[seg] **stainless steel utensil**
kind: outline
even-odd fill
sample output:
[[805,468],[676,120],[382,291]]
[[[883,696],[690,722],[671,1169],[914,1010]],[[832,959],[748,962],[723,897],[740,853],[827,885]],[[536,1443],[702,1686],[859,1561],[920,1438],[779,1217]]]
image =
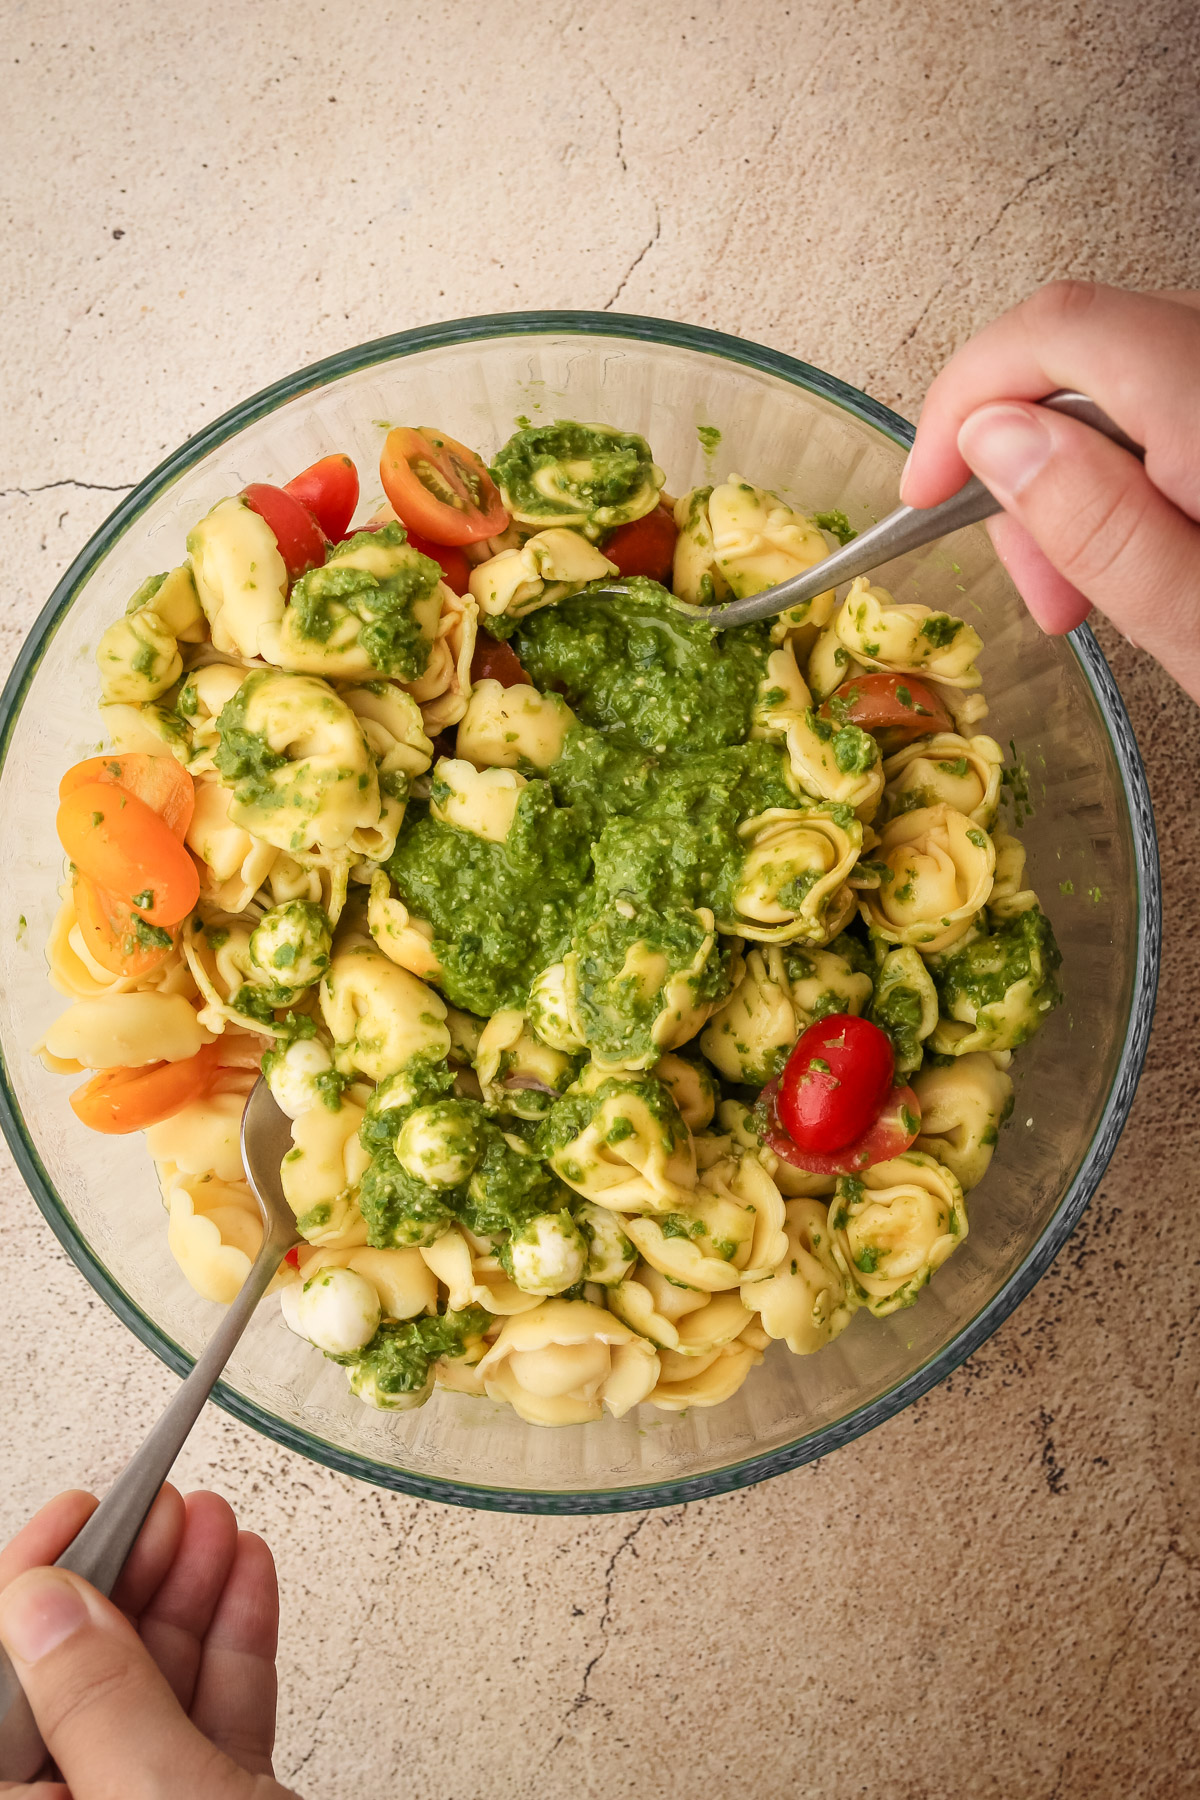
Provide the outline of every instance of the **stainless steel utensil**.
[[[107,1596],[112,1591],[148,1513],[213,1388],[287,1250],[298,1240],[295,1218],[282,1190],[279,1165],[291,1146],[290,1121],[277,1105],[264,1078],[260,1076],[246,1101],[241,1124],[241,1150],[247,1178],[263,1215],[263,1243],[240,1292],[226,1311],[213,1336],[168,1407],[105,1497],[55,1565],[76,1572]],[[10,1660],[0,1648],[0,1781],[30,1781],[43,1769],[47,1752]]]
[[[754,595],[711,607],[677,603],[690,617],[707,619],[715,631],[772,617],[873,570],[892,559],[1001,511],[1001,505],[977,477],[972,477],[956,494],[936,505],[924,509],[902,506],[803,573]],[[1061,389],[1038,403],[1080,420],[1141,459],[1145,454],[1093,400],[1078,392]],[[626,585],[616,582],[589,589],[590,593],[628,593]]]

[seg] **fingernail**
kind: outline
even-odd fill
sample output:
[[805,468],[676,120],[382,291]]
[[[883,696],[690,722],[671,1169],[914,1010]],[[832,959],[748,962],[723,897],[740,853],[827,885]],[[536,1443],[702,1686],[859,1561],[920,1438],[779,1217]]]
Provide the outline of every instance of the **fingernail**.
[[901,470],[898,484],[901,500],[903,500],[903,493],[904,487],[909,471],[912,460],[913,453],[911,449],[906,458]]
[[1049,430],[1033,408],[1017,404],[999,403],[979,408],[965,420],[958,433],[958,449],[972,470],[997,498],[1004,501],[1018,497],[1048,461],[1053,449],[1053,441]]
[[36,1579],[26,1581],[0,1604],[0,1638],[12,1656],[27,1664],[35,1663],[55,1649],[87,1621],[88,1615],[84,1602],[72,1584],[52,1569],[37,1572]]

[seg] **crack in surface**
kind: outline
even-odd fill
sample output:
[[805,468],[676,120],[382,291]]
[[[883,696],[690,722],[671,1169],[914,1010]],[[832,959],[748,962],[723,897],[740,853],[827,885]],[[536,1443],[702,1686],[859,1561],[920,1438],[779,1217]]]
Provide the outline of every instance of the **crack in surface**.
[[609,1557],[605,1571],[603,1603],[598,1626],[601,1644],[585,1665],[578,1691],[570,1703],[562,1721],[565,1730],[560,1731],[547,1755],[552,1756],[562,1743],[566,1734],[565,1728],[573,1716],[588,1704],[595,1703],[589,1690],[592,1673],[608,1651],[608,1631],[612,1615],[613,1593],[617,1564],[624,1552],[632,1546],[650,1518],[649,1513],[644,1515],[626,1532]]
[[660,237],[661,233],[661,215],[659,204],[655,202],[655,225],[651,236],[630,264],[611,297],[604,304],[602,310],[610,310],[615,304],[624,290],[631,276]]
[[135,484],[131,482],[114,484],[83,481],[72,478],[64,478],[29,487],[16,486],[0,490],[0,498],[15,495],[26,497],[60,488],[75,488],[83,490],[114,492],[129,492]]
[[300,1760],[285,1778],[289,1783],[294,1782],[322,1744],[318,1734],[320,1725],[335,1700],[348,1686],[356,1674],[360,1662],[368,1646],[368,1631],[380,1602],[378,1597],[371,1605],[363,1621],[359,1640],[341,1679],[331,1687],[312,1721],[312,1741]]

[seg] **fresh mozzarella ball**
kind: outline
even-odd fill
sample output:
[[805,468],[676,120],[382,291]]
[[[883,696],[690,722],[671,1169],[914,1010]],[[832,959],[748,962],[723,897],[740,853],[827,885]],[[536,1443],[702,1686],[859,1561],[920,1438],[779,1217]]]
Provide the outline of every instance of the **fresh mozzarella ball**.
[[555,1214],[540,1215],[512,1237],[508,1249],[511,1260],[512,1278],[516,1286],[526,1293],[557,1294],[573,1286],[582,1279],[587,1259],[587,1252],[583,1237],[566,1211]]
[[253,969],[252,978],[262,985],[291,989],[303,988],[319,981],[329,966],[331,943],[331,932],[327,916],[321,907],[305,900],[294,900],[269,909],[250,936],[249,955]]
[[293,1284],[281,1291],[281,1306],[285,1321],[291,1330],[330,1355],[345,1355],[364,1348],[374,1336],[380,1322],[381,1310],[377,1289],[361,1275],[342,1267],[323,1267],[304,1284]]
[[577,1223],[587,1245],[588,1252],[585,1273],[586,1280],[605,1286],[616,1285],[625,1279],[637,1258],[637,1252],[623,1229],[618,1216],[607,1208],[585,1200],[576,1210]]
[[478,1161],[479,1147],[470,1117],[454,1101],[441,1101],[416,1109],[405,1121],[396,1138],[396,1155],[402,1166],[415,1178],[434,1186],[455,1187],[469,1177]]
[[299,1040],[291,1044],[285,1052],[271,1060],[266,1076],[272,1094],[281,1110],[294,1120],[321,1104],[321,1095],[314,1083],[317,1077],[330,1071],[332,1067],[331,1057],[325,1046],[315,1038]]

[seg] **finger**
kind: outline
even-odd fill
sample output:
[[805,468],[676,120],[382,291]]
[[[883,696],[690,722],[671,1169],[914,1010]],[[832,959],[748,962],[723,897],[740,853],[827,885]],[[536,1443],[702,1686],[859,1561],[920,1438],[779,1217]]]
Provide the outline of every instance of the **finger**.
[[1136,459],[1079,422],[1026,403],[1008,402],[981,407],[964,422],[958,441],[966,462],[1025,530],[1068,585],[1100,608],[1131,641],[1158,657],[1188,692],[1200,697],[1200,528],[1165,500]]
[[142,1612],[138,1623],[141,1637],[185,1710],[190,1708],[205,1635],[234,1562],[238,1535],[235,1517],[227,1502],[215,1494],[202,1491],[188,1495],[183,1503],[185,1516],[179,1549],[170,1570]]
[[1002,513],[987,521],[987,527],[997,554],[1042,630],[1053,635],[1068,632],[1084,621],[1091,609],[1091,602],[1061,575],[1022,525],[1008,514]]
[[205,1639],[191,1712],[195,1725],[235,1762],[251,1772],[270,1774],[277,1701],[276,1655],[279,1613],[278,1588],[273,1557],[267,1544],[254,1533],[240,1532],[235,1559]]
[[185,1515],[184,1501],[176,1488],[167,1483],[160,1491],[132,1549],[111,1596],[117,1606],[135,1621],[160,1587],[177,1556],[183,1534]]
[[52,1565],[78,1534],[99,1503],[95,1495],[79,1490],[70,1490],[57,1496],[42,1507],[0,1553],[0,1589],[28,1568]]
[[901,494],[908,505],[928,506],[958,490],[969,471],[956,443],[959,430],[968,415],[991,400],[1040,398],[1058,388],[1079,388],[1095,399],[1134,440],[1146,448],[1146,469],[1155,485],[1193,518],[1200,517],[1200,458],[1197,454],[1197,418],[1200,414],[1200,315],[1195,306],[1153,294],[1136,294],[1090,284],[1062,282],[1043,289],[989,325],[954,355],[931,385],[923,407],[914,448],[901,480]]
[[39,1568],[18,1576],[0,1596],[0,1637],[13,1661],[50,1754],[77,1800],[89,1795],[120,1795],[122,1800],[161,1800],[162,1795],[204,1795],[205,1800],[250,1800],[254,1781],[209,1744],[183,1713],[131,1625],[117,1609],[81,1579],[64,1570]]
[[7,1795],[19,1796],[19,1800],[72,1800],[66,1785],[52,1781],[38,1781],[32,1784],[0,1782],[0,1796]]

